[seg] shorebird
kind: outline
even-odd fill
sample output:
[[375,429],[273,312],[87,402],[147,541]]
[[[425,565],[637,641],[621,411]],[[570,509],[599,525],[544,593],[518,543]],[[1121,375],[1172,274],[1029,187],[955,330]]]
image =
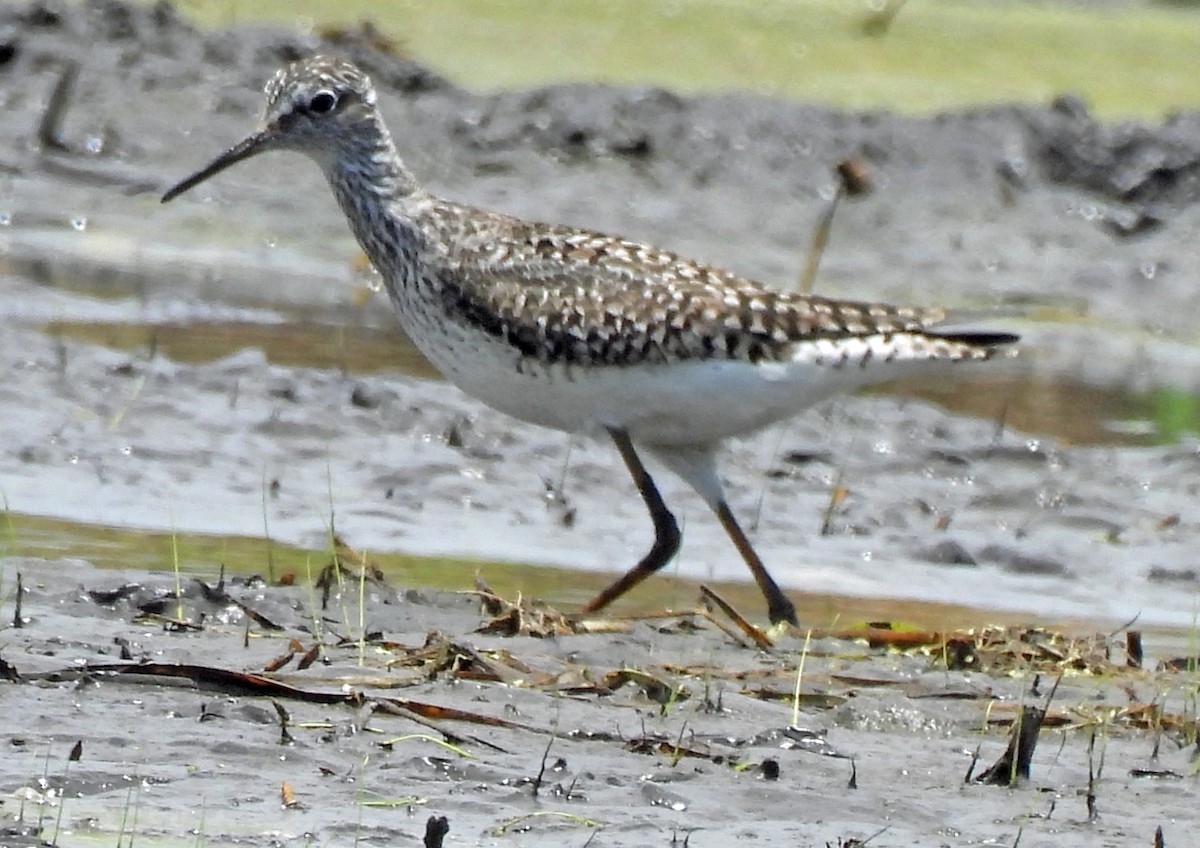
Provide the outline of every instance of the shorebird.
[[428,193],[406,167],[378,110],[376,92],[366,73],[347,61],[317,56],[282,68],[265,86],[265,114],[256,131],[162,195],[168,201],[243,159],[268,151],[289,150],[305,154],[321,168],[359,243],[379,272],[403,329],[430,362],[464,392],[517,419],[569,432],[608,433],[628,469],[654,524],[654,544],[640,561],[585,605],[585,613],[602,609],[669,562],[681,544],[679,525],[640,458],[646,451],[692,486],[713,511],[763,592],[771,621],[797,623],[795,608],[766,569],[731,510],[715,465],[719,447],[731,437],[753,433],[833,395],[941,362],[983,360],[1018,338],[1006,332],[948,330],[946,310],[893,306],[788,293],[638,241],[567,226],[538,223],[453,202]]

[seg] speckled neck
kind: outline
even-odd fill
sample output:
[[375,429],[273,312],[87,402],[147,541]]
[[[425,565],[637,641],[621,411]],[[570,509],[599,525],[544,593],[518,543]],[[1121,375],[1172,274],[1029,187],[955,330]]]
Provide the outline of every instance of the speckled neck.
[[402,289],[409,287],[416,278],[419,255],[426,245],[421,228],[403,212],[407,206],[424,198],[426,194],[400,157],[387,129],[376,115],[359,127],[360,131],[347,135],[336,156],[325,169],[326,177],[360,245],[380,273],[393,299],[399,299]]

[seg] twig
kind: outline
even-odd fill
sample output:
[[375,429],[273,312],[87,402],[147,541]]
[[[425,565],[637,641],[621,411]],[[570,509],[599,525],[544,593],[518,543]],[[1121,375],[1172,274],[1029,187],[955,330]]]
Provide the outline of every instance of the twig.
[[1005,752],[999,760],[976,778],[976,782],[997,785],[1014,786],[1019,778],[1029,778],[1031,760],[1046,713],[1062,679],[1060,675],[1046,698],[1043,707],[1025,706],[1018,715]]
[[449,829],[448,819],[444,816],[432,816],[427,820],[423,843],[425,848],[442,848],[444,839],[448,833]]
[[543,753],[538,773],[532,784],[532,794],[535,798],[538,796],[543,780],[549,753],[555,739],[553,733],[549,739]]
[[700,589],[703,596],[715,604],[734,621],[742,632],[754,642],[756,646],[762,650],[768,651],[772,649],[774,645],[763,630],[750,622],[743,616],[730,604],[707,586],[701,584]]
[[833,194],[826,206],[814,232],[804,266],[797,283],[796,291],[805,294],[812,292],[819,266],[828,242],[834,216],[842,198],[867,193],[870,184],[865,165],[861,161],[847,158],[840,161],[835,168],[837,180]]
[[863,18],[861,25],[861,30],[864,35],[872,37],[881,37],[886,35],[899,12],[907,0],[885,0],[884,5]]
[[61,72],[41,117],[37,132],[37,138],[41,150],[68,151],[67,147],[60,139],[61,127],[79,71],[79,62],[67,59],[63,64]]
[[18,571],[16,575],[16,588],[12,626],[19,629],[23,627],[22,607],[23,591],[23,580],[22,573]]
[[289,745],[294,744],[294,740],[289,731],[290,718],[290,714],[284,705],[277,700],[272,699],[272,704],[276,712],[279,719],[280,734],[279,741],[279,745]]

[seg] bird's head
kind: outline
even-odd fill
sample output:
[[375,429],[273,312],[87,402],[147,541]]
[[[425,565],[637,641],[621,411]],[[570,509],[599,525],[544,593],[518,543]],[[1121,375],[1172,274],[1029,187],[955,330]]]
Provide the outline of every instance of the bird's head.
[[341,157],[354,154],[369,155],[384,130],[377,116],[375,90],[366,74],[348,61],[319,56],[294,63],[278,71],[265,87],[266,107],[258,129],[208,164],[167,191],[161,199],[166,202],[240,161],[270,150],[290,150],[307,154],[327,170]]

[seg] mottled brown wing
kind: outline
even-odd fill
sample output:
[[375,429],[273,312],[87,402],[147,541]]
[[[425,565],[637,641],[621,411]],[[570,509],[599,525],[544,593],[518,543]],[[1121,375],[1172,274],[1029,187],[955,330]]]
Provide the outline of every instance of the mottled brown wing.
[[464,231],[448,242],[454,245],[439,273],[449,309],[512,344],[524,354],[548,362],[564,361],[576,364],[629,364],[704,359],[782,360],[790,357],[797,342],[924,331],[945,317],[941,309],[922,310],[824,298],[779,291],[711,265],[695,262],[646,244],[587,231],[533,224],[502,216],[488,216],[486,227],[477,229],[478,213],[464,220]]

